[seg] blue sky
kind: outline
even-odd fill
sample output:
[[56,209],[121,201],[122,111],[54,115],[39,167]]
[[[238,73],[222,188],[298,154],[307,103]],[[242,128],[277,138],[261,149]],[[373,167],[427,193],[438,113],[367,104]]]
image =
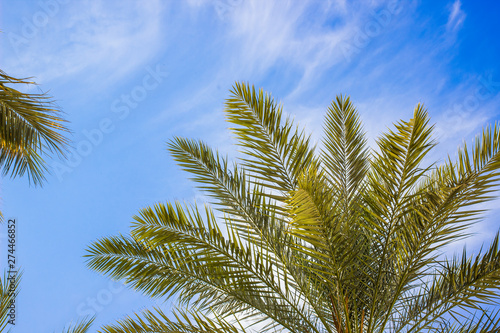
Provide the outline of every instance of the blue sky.
[[[19,320],[13,332],[57,332],[70,322],[88,314],[97,314],[96,327],[157,303],[169,309],[170,303],[149,299],[86,268],[83,256],[88,245],[97,238],[128,232],[131,219],[141,208],[163,200],[202,201],[203,197],[173,162],[166,151],[166,142],[175,136],[201,138],[224,153],[233,154],[232,139],[223,115],[223,104],[234,81],[247,81],[272,93],[292,116],[318,139],[325,110],[337,93],[349,94],[358,108],[371,142],[394,121],[410,118],[416,103],[424,103],[433,119],[440,144],[428,160],[432,162],[454,153],[463,140],[470,140],[483,126],[495,122],[500,116],[500,50],[498,16],[500,5],[497,1],[341,1],[258,1],[242,0],[132,1],[71,1],[65,0],[9,1],[0,1],[0,67],[12,76],[23,77],[34,76],[42,91],[50,91],[70,122],[73,148],[68,161],[51,161],[53,172],[44,188],[30,187],[26,179],[1,179],[0,208],[5,215],[18,220],[18,259],[24,271],[17,312]],[[499,228],[498,210],[493,209],[482,224],[474,226],[476,235],[467,242],[473,249],[489,239]],[[6,257],[5,230],[3,224],[0,254]],[[499,201],[487,205],[495,209]]]

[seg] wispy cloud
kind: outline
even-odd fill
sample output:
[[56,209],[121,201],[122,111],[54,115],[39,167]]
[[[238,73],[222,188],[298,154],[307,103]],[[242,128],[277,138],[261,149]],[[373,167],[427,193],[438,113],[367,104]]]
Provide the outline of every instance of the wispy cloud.
[[[298,79],[305,82],[298,85],[306,87],[306,81],[315,77],[322,69],[342,61],[342,56],[336,48],[339,42],[348,37],[356,26],[357,19],[353,15],[354,11],[350,12],[344,0],[335,0],[322,3],[320,8],[314,7],[312,3],[307,1],[292,3],[265,1],[225,1],[231,4],[231,11],[226,13],[224,20],[218,19],[217,9],[212,2],[201,0],[192,0],[188,2],[192,11],[202,11],[207,15],[211,6],[215,24],[221,33],[216,36],[213,43],[221,46],[217,52],[219,68],[204,84],[195,83],[194,87],[199,87],[200,91],[193,91],[191,86],[186,93],[190,97],[183,99],[176,105],[170,104],[164,114],[171,116],[172,110],[188,110],[204,104],[217,93],[219,85],[226,86],[234,81],[249,80],[257,84],[268,75],[270,69],[286,65],[287,71],[299,75]],[[315,21],[308,20],[309,15],[314,15]],[[369,11],[372,6],[365,6],[364,10]],[[165,119],[165,115],[159,118]]]
[[[269,74],[269,70],[285,66],[288,73],[293,72],[292,83],[284,83],[286,94],[281,96],[276,93],[276,87],[268,86],[263,88],[273,91],[275,96],[290,106],[296,104],[297,117],[310,119],[313,112],[326,109],[327,105],[304,105],[304,95],[318,92],[323,96],[326,89],[331,99],[338,93],[351,93],[355,99],[360,95],[364,98],[358,102],[360,107],[366,106],[370,132],[376,136],[394,121],[411,116],[413,108],[418,102],[431,103],[447,81],[446,62],[441,55],[450,45],[443,45],[441,34],[432,35],[425,39],[408,44],[402,32],[413,26],[412,16],[419,3],[415,1],[404,1],[395,6],[393,1],[350,2],[331,0],[313,8],[307,0],[294,5],[265,1],[242,1],[233,7],[227,21],[221,23],[223,36],[231,41],[219,50],[224,60],[215,77],[201,86],[199,92],[189,91],[189,98],[177,105],[170,105],[165,112],[171,114],[172,110],[192,110],[212,99],[219,83],[230,83],[236,80],[249,80],[257,84]],[[346,43],[358,49],[352,59],[347,59],[341,48]],[[201,10],[212,3],[200,0],[191,0],[191,10]],[[368,112],[383,112],[386,122],[381,122],[378,114]],[[321,86],[326,74],[329,78],[328,87]],[[421,49],[428,49],[426,57],[421,57]],[[315,21],[307,20],[308,15],[314,15]],[[369,38],[361,44],[357,42],[363,38]],[[452,95],[458,91],[446,92]],[[435,115],[438,109],[432,110]],[[310,126],[315,127],[312,120]]]
[[459,0],[455,0],[453,4],[450,7],[450,12],[446,26],[448,31],[452,31],[453,32],[458,30],[462,25],[464,21],[466,16],[465,12],[461,9],[461,1]]
[[[237,80],[249,80],[257,85],[266,78],[270,71],[282,66],[295,73],[290,76],[291,83],[274,82],[275,86],[263,86],[279,100],[283,101],[288,111],[315,133],[321,133],[322,118],[329,102],[321,104],[307,102],[317,100],[319,96],[327,96],[331,100],[339,93],[351,94],[364,119],[371,142],[393,122],[411,117],[416,104],[422,102],[428,108],[436,127],[437,136],[443,142],[437,155],[448,152],[457,145],[464,134],[471,135],[491,116],[489,110],[498,104],[496,93],[490,92],[486,100],[473,101],[475,90],[482,87],[478,80],[471,79],[460,85],[451,84],[448,64],[454,57],[445,56],[454,45],[443,41],[447,38],[442,30],[427,34],[425,38],[408,43],[404,33],[412,29],[427,29],[424,24],[419,25],[413,16],[420,5],[417,1],[402,1],[396,9],[393,1],[349,2],[332,0],[311,11],[311,3],[304,1],[292,6],[266,1],[239,1],[225,21],[220,23],[222,35],[232,42],[224,44],[219,53],[224,60],[210,81],[197,85],[196,91],[186,91],[187,98],[179,98],[179,102],[170,105],[157,120],[171,119],[173,110],[193,113],[203,105],[213,105],[214,95],[220,96],[219,84],[225,86]],[[452,5],[449,22],[457,30],[465,16],[459,0]],[[344,42],[358,48],[351,60],[346,58],[340,47]],[[207,9],[211,2],[192,0],[191,10]],[[469,111],[472,101],[474,110],[465,114],[456,112],[455,104],[459,104]],[[204,108],[205,112],[219,112],[222,99],[216,107]],[[307,15],[314,15],[315,21],[305,20]],[[359,45],[357,38],[369,38]],[[279,95],[277,88],[286,92]],[[310,94],[318,95],[306,98]]]
[[[60,5],[60,9],[52,15],[40,31],[31,39],[23,39],[16,45],[17,57],[6,58],[4,66],[18,75],[36,76],[38,82],[45,82],[61,78],[68,78],[84,73],[86,79],[93,87],[100,88],[114,82],[141,65],[154,54],[160,44],[162,3],[157,0],[144,2],[140,1],[129,2],[123,7],[120,2],[92,1],[72,2]],[[22,36],[23,30],[11,32]],[[38,8],[39,12],[43,14],[43,8]]]
[[[220,26],[221,35],[216,37],[225,41],[219,51],[220,57],[224,60],[214,79],[219,83],[232,82],[236,80],[250,80],[255,83],[265,78],[270,69],[285,66],[288,72],[294,72],[296,84],[292,92],[298,94],[327,69],[343,61],[344,57],[338,47],[339,43],[350,38],[363,21],[362,17],[369,15],[370,11],[383,5],[375,1],[368,4],[358,5],[349,5],[343,0],[330,0],[319,4],[306,1],[291,3],[264,1],[226,1],[232,4],[231,11],[223,20],[215,20]],[[202,0],[192,0],[188,2],[193,11],[205,10],[213,3]],[[204,96],[210,96],[207,87],[213,90],[218,86],[211,81],[202,87]],[[196,100],[193,104],[202,103],[205,100]],[[310,15],[314,15],[314,22],[308,19]],[[212,15],[217,16],[216,10],[214,6]]]
[[346,36],[355,25],[354,20],[346,21],[347,15],[344,1],[332,1],[324,3],[322,7],[314,12],[315,18],[314,23],[306,22],[305,16],[311,14],[308,1],[284,5],[274,2],[265,1],[261,2],[246,2],[235,10],[232,19],[231,37],[239,44],[238,61],[242,60],[247,65],[242,70],[243,74],[264,72],[277,63],[284,62],[308,73],[328,59],[331,64],[339,60],[338,55],[334,55],[332,51],[336,44]]

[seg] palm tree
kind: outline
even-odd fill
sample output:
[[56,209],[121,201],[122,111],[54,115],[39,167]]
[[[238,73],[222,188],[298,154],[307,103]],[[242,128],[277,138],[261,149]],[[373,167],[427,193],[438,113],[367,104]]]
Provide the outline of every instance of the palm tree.
[[483,208],[477,205],[492,199],[500,177],[500,126],[486,127],[471,148],[464,144],[455,163],[449,158],[441,165],[422,165],[425,157],[435,145],[428,115],[422,105],[417,105],[410,121],[400,121],[377,141],[377,149],[369,150],[358,114],[348,97],[338,96],[328,109],[321,149],[315,149],[310,137],[283,116],[282,107],[262,91],[241,83],[234,86],[225,108],[227,120],[231,123],[243,156],[234,164],[201,141],[175,138],[168,145],[172,156],[208,196],[213,207],[179,203],[160,203],[142,210],[134,218],[130,235],[102,238],[88,248],[88,263],[90,267],[154,298],[178,297],[179,305],[172,318],[159,308],[143,311],[102,329],[106,332],[335,332],[340,333],[363,332],[498,332],[500,322],[497,310],[500,281],[500,257],[498,233],[488,248],[473,256],[466,251],[449,259],[444,256],[445,246],[467,236],[467,228],[480,219]]
[[[9,76],[0,69],[0,168],[3,175],[9,175],[14,178],[20,176],[27,175],[31,183],[35,185],[41,185],[45,179],[45,174],[48,170],[46,164],[45,157],[54,154],[63,156],[68,146],[68,140],[64,135],[69,131],[64,123],[67,122],[60,116],[61,111],[55,108],[50,97],[44,93],[24,93],[10,86],[15,85],[35,84],[27,79],[19,79]],[[6,329],[9,319],[9,307],[17,294],[20,277],[20,274],[11,279],[0,278],[0,333]],[[4,217],[0,211],[0,223]]]

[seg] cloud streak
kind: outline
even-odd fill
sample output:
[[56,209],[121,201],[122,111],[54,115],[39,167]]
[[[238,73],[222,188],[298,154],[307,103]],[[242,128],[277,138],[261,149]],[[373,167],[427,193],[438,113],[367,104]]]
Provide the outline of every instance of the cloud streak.
[[[158,51],[160,44],[162,3],[157,0],[145,2],[138,1],[128,2],[128,6],[123,6],[119,3],[100,1],[89,1],[62,3],[52,15],[47,15],[49,21],[39,28],[31,39],[25,39],[17,44],[10,44],[17,52],[17,57],[8,57],[4,68],[10,72],[20,76],[36,76],[39,84],[59,79],[71,78],[86,73],[81,78],[93,87],[100,89],[110,85],[141,66]],[[46,12],[41,2],[38,10],[31,16],[22,19],[27,24],[36,18],[37,13]],[[23,25],[20,30],[7,32],[23,37]]]
[[459,0],[455,0],[453,4],[451,6],[450,12],[446,26],[448,31],[456,32],[462,25],[464,21],[466,16],[465,12],[461,9],[461,1]]

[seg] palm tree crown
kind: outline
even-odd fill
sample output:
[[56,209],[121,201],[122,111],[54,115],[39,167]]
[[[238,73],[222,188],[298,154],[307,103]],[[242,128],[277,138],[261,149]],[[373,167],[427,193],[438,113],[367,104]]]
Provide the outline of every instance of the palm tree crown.
[[358,114],[348,97],[338,96],[327,110],[321,149],[315,149],[309,136],[283,115],[282,108],[269,95],[246,84],[236,83],[224,110],[244,156],[234,164],[201,141],[176,138],[169,142],[169,150],[178,163],[208,195],[214,208],[180,203],[160,203],[142,210],[135,216],[130,236],[101,238],[88,248],[88,266],[115,279],[124,279],[128,285],[152,297],[165,298],[176,296],[180,305],[172,318],[158,308],[139,313],[104,328],[103,332],[331,332],[492,332],[500,328],[494,307],[500,282],[500,255],[497,235],[487,250],[473,256],[466,252],[452,259],[442,259],[443,247],[466,236],[466,229],[480,218],[483,211],[476,205],[492,199],[500,174],[500,127],[486,127],[470,149],[466,144],[459,150],[457,161],[448,160],[440,166],[422,166],[423,159],[435,145],[427,112],[418,104],[410,121],[401,121],[377,140],[378,150],[369,150]]

